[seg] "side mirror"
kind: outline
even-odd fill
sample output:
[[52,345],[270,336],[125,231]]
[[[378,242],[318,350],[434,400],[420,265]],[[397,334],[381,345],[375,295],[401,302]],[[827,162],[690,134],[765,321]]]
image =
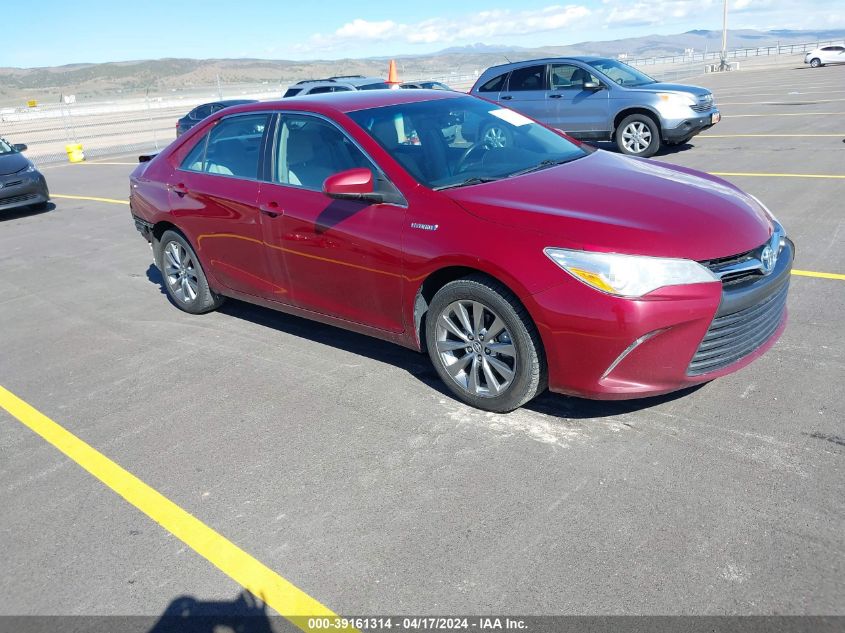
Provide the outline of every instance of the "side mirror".
[[372,171],[366,168],[354,168],[328,176],[323,184],[323,193],[329,197],[337,199],[344,199],[368,201],[379,203],[383,202],[384,198],[383,194],[374,192],[374,183]]
[[591,90],[595,91],[603,89],[604,86],[600,83],[594,82],[586,82],[582,85],[584,90]]
[[16,151],[21,152],[27,150],[27,145],[25,144],[14,144],[13,147]]

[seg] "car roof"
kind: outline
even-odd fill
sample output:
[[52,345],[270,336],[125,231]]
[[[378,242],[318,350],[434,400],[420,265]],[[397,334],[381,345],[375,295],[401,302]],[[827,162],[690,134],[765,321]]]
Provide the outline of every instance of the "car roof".
[[501,69],[526,65],[573,61],[585,63],[596,61],[612,59],[605,56],[567,56],[565,57],[551,57],[534,59],[522,60],[498,65],[489,67],[485,72],[485,74],[490,71],[496,69]]
[[236,111],[241,112],[266,109],[275,110],[306,110],[329,111],[337,113],[345,113],[372,108],[411,103],[463,97],[467,94],[448,91],[423,89],[417,90],[379,89],[377,90],[352,91],[300,96],[239,106]]
[[365,85],[373,83],[386,83],[385,79],[378,77],[368,77],[357,75],[349,75],[347,76],[333,76],[329,78],[301,80],[292,85],[291,87],[298,86],[309,87],[318,84],[345,84],[357,87],[361,85]]

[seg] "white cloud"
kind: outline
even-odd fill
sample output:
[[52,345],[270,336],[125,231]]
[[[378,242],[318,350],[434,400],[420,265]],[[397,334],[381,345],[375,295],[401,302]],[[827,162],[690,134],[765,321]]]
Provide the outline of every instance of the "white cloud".
[[605,19],[606,24],[616,26],[624,25],[629,26],[649,25],[662,23],[668,19],[680,20],[701,13],[710,8],[715,4],[714,0],[654,0],[646,2],[626,3],[620,5],[612,6]]
[[398,41],[414,44],[446,44],[454,42],[473,42],[503,36],[523,35],[565,29],[591,15],[591,11],[583,5],[555,5],[536,10],[515,11],[508,9],[495,9],[458,17],[429,19],[413,23],[398,23],[391,20],[379,21],[370,21],[359,18],[345,24],[330,34],[314,34],[305,45],[299,48],[304,51],[314,51],[320,49],[337,49],[347,44],[359,42]]

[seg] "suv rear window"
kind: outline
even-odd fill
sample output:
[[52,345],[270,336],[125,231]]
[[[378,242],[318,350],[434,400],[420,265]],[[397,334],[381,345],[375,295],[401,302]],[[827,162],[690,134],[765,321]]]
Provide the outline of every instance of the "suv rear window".
[[490,80],[485,83],[479,88],[479,92],[500,92],[503,88],[505,81],[507,77],[508,73],[505,73]]

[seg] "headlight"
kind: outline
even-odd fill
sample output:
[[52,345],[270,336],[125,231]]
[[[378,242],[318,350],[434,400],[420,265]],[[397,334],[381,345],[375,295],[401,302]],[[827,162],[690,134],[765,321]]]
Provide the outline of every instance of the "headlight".
[[580,281],[592,287],[609,294],[627,297],[640,297],[660,287],[712,282],[719,280],[712,272],[701,264],[691,260],[590,252],[547,247],[543,252],[568,273]]
[[19,173],[28,173],[37,171],[37,170],[34,164],[30,163],[29,165],[18,172]]
[[696,104],[695,98],[688,94],[674,93],[658,93],[658,97],[663,101],[674,106],[685,106],[690,107]]

